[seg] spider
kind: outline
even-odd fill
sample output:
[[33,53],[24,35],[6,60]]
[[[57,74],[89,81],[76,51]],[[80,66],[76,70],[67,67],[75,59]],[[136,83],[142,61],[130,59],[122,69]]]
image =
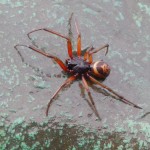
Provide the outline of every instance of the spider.
[[15,48],[18,52],[19,54],[18,48],[19,46],[23,46],[54,60],[60,67],[63,71],[68,73],[70,75],[69,76],[65,81],[57,90],[51,98],[49,102],[48,103],[46,111],[46,116],[48,116],[48,112],[51,105],[53,101],[61,90],[67,85],[71,84],[74,81],[78,78],[81,78],[83,86],[87,93],[89,98],[88,101],[89,104],[97,117],[101,120],[100,116],[96,108],[95,104],[88,86],[87,79],[98,85],[112,94],[118,97],[118,99],[126,104],[130,105],[137,108],[142,109],[141,107],[131,102],[122,96],[117,93],[113,90],[107,86],[99,82],[97,78],[101,79],[105,79],[110,73],[110,68],[108,64],[101,60],[93,62],[93,55],[100,51],[104,49],[106,49],[106,51],[105,56],[108,52],[108,49],[109,45],[107,44],[101,47],[97,48],[93,48],[92,46],[88,47],[84,53],[83,57],[82,55],[81,44],[81,35],[76,19],[75,22],[75,26],[77,34],[77,46],[76,55],[74,56],[73,54],[71,38],[53,30],[46,28],[42,28],[36,29],[32,31],[27,34],[29,39],[31,39],[30,36],[31,33],[42,30],[58,36],[66,40],[67,41],[67,45],[68,53],[69,58],[66,59],[65,63],[60,59],[57,57],[43,51],[34,46],[21,45],[19,44],[15,46]]

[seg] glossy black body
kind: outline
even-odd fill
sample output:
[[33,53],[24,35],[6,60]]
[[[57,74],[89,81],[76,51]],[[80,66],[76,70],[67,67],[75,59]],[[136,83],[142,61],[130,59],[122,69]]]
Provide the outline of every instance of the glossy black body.
[[73,73],[83,74],[91,70],[91,68],[88,62],[84,61],[82,58],[78,57],[74,57],[73,59],[67,59],[66,62],[67,68],[71,71],[75,72]]

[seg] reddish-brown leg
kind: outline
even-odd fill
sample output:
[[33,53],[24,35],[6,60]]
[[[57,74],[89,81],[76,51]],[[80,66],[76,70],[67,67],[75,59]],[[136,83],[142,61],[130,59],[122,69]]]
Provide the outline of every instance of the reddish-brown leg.
[[107,44],[105,44],[105,45],[99,48],[95,49],[90,52],[90,54],[92,54],[96,53],[105,48],[107,48],[106,51],[105,55],[107,55],[108,51],[108,49],[109,45]]
[[87,82],[84,77],[84,75],[82,75],[82,79],[83,85],[88,94],[89,98],[89,101],[88,101],[91,107],[96,115],[99,119],[100,121],[101,119],[97,110],[93,99],[91,95],[91,93],[88,86]]
[[97,84],[107,90],[111,93],[112,93],[120,99],[120,101],[124,102],[124,103],[132,106],[137,108],[142,109],[141,107],[133,103],[126,99],[122,96],[118,94],[110,88],[105,85],[101,83],[97,80],[88,74],[87,75],[91,81],[95,83],[96,84]]
[[32,31],[27,34],[27,37],[28,35],[29,39],[32,39],[30,38],[30,34],[36,31],[43,30],[50,33],[54,34],[67,40],[68,54],[70,58],[73,58],[72,51],[72,45],[71,41],[68,37],[61,34],[57,32],[50,29],[44,28],[39,28],[41,29],[37,29]]
[[54,99],[62,88],[66,86],[68,84],[69,84],[75,80],[78,75],[74,75],[74,76],[69,77],[58,89],[54,94],[50,100],[47,106],[46,112],[46,116],[48,116],[48,113],[50,106],[52,103]]
[[95,49],[93,48],[88,50],[84,55],[84,60],[88,59],[89,64],[91,64],[93,61],[93,57],[91,56],[95,53],[96,53],[101,50],[105,48],[107,48],[105,55],[108,53],[108,49],[109,45],[107,44],[102,47]]
[[93,61],[92,55],[90,55],[90,51],[94,50],[93,49],[92,45],[91,47],[88,48],[84,55],[84,60],[85,62],[88,58],[88,62],[90,65]]
[[75,21],[75,25],[78,36],[77,39],[77,54],[80,58],[81,54],[81,34],[79,30],[78,24],[76,18]]
[[68,21],[68,36],[71,41],[72,41],[73,36],[72,31],[72,25],[71,24],[73,23],[71,23],[73,15],[73,14],[72,12]]
[[[32,46],[21,45],[17,45],[14,47],[19,53],[20,56],[20,53],[17,48],[19,46],[23,46],[28,48],[43,55],[54,60],[55,62],[56,60],[56,62],[66,73],[68,70],[65,64],[58,58],[54,56],[44,52]],[[21,58],[23,59],[22,56]]]

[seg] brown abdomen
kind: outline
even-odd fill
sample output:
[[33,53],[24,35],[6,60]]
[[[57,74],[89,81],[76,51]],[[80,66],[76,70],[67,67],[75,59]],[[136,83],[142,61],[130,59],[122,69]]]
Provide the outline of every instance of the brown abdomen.
[[98,61],[94,63],[91,65],[91,70],[93,75],[100,78],[105,79],[110,73],[110,69],[109,65],[102,61]]

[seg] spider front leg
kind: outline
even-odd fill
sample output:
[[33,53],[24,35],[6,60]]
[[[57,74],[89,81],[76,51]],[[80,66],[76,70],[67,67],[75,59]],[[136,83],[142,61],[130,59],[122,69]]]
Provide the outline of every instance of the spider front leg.
[[101,119],[97,110],[93,99],[91,95],[91,93],[88,86],[87,81],[85,79],[84,75],[82,75],[82,79],[83,85],[88,94],[89,98],[89,101],[88,101],[91,107],[96,115],[99,119],[100,121]]
[[88,78],[93,82],[96,84],[97,84],[103,88],[107,90],[111,93],[118,97],[120,100],[120,101],[124,102],[124,103],[132,106],[137,108],[142,109],[141,107],[133,103],[126,99],[122,96],[118,94],[110,88],[105,85],[101,83],[97,80],[88,74],[87,73]]
[[75,18],[75,23],[76,31],[78,35],[77,40],[77,54],[80,58],[81,54],[81,34],[79,30],[78,24],[76,19]]
[[109,46],[110,45],[106,44],[105,45],[99,48],[92,50],[90,54],[92,54],[96,53],[105,48],[106,48],[106,51],[105,56],[106,56],[108,52],[108,48]]
[[32,46],[20,45],[16,45],[14,48],[16,49],[18,53],[21,57],[21,58],[23,62],[23,57],[22,56],[17,48],[19,46],[23,46],[28,48],[32,50],[45,56],[52,59],[66,72],[68,71],[68,69],[64,63],[58,58],[54,56],[44,52]]
[[94,49],[93,46],[90,46],[84,54],[84,61],[87,61],[88,59],[88,63],[91,64],[93,61],[92,55],[90,55],[90,51],[92,51]]
[[46,116],[48,116],[48,113],[50,106],[52,103],[54,99],[62,88],[66,86],[68,84],[69,84],[75,80],[78,75],[77,73],[76,75],[74,75],[68,78],[58,89],[52,97],[49,102],[47,106],[46,112]]
[[68,21],[68,36],[71,41],[72,41],[73,36],[72,29],[72,25],[71,24],[73,23],[71,23],[73,15],[73,13],[71,13],[71,14]]
[[28,38],[31,39],[30,36],[31,33],[42,30],[56,35],[67,40],[68,54],[71,59],[73,58],[72,51],[72,46],[71,39],[66,36],[63,35],[57,32],[50,29],[44,28],[39,28],[41,29],[36,29],[32,31],[27,34]]
[[106,44],[105,45],[99,48],[95,49],[92,47],[91,47],[85,52],[84,56],[84,60],[87,60],[87,58],[90,65],[93,61],[93,57],[91,56],[95,53],[96,53],[105,48],[107,48],[106,51],[105,56],[106,56],[108,52],[108,48],[109,46],[110,45]]

